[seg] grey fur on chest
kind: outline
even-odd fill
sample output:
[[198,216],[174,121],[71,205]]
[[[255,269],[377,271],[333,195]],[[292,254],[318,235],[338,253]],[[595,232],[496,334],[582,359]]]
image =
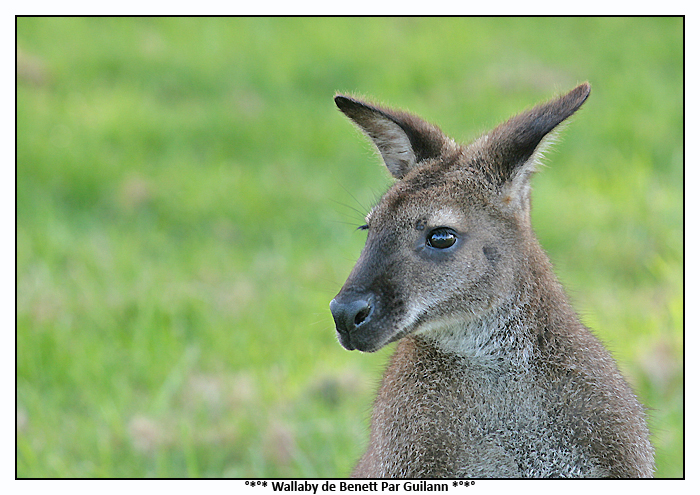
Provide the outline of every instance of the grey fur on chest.
[[[584,420],[572,418],[570,413],[557,405],[562,399],[553,397],[529,371],[502,365],[484,364],[433,349],[422,353],[431,355],[414,361],[412,369],[404,369],[404,362],[394,362],[387,371],[383,387],[391,388],[390,399],[376,411],[372,422],[378,427],[373,433],[380,441],[370,447],[382,461],[382,476],[417,477],[600,477],[608,474],[592,462],[590,453],[579,445],[579,437],[587,427]],[[405,466],[414,466],[414,471],[407,471]],[[561,394],[569,393],[560,388]]]

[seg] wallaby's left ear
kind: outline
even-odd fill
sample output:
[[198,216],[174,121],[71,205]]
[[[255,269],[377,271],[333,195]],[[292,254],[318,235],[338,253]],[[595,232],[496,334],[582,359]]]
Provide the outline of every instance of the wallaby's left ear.
[[584,103],[590,92],[590,85],[585,82],[566,94],[518,115],[500,125],[472,145],[478,147],[478,152],[483,158],[482,172],[486,177],[498,190],[504,207],[521,217],[525,222],[529,222],[530,212],[530,177],[535,170],[543,147],[546,143],[548,135],[560,124],[569,117]]
[[492,177],[498,183],[515,180],[516,175],[524,174],[528,175],[533,172],[537,159],[537,151],[544,138],[560,124],[574,113],[586,100],[590,92],[590,84],[586,82],[578,86],[568,93],[518,115],[497,127],[487,135],[484,152],[489,159]]
[[439,128],[415,116],[406,113],[378,107],[344,95],[335,95],[335,102],[339,109],[367,134],[379,150],[386,165],[390,172],[395,178],[400,179],[413,168],[422,161],[439,156],[448,140]]

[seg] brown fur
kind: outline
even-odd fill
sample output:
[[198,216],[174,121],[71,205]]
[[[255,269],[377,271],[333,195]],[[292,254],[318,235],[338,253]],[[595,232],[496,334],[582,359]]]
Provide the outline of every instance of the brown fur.
[[335,102],[376,144],[396,182],[367,217],[368,241],[354,269],[331,305],[340,342],[345,348],[371,352],[398,340],[396,351],[385,373],[374,406],[369,447],[352,474],[358,477],[650,477],[655,469],[643,409],[606,350],[576,316],[530,226],[530,175],[534,172],[540,152],[550,133],[581,106],[591,91],[587,82],[563,96],[516,116],[465,148],[443,135],[438,128],[408,114],[393,111],[339,95]]

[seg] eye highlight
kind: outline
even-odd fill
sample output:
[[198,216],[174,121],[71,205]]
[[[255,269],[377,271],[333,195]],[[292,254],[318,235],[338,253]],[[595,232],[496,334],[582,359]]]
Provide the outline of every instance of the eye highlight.
[[457,239],[456,231],[446,227],[440,227],[431,231],[428,236],[426,242],[428,246],[437,249],[446,249],[453,246]]

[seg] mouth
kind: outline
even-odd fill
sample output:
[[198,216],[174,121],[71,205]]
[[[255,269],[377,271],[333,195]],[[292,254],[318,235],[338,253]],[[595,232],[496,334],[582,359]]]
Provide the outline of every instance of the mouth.
[[340,331],[336,329],[336,334],[339,342],[343,348],[350,351],[357,350],[364,353],[373,353],[390,344],[399,340],[412,333],[417,329],[417,325],[413,324],[396,326],[396,325],[385,325],[382,330],[377,331],[373,331],[371,327],[362,328],[350,333]]
[[364,353],[371,353],[376,351],[385,345],[374,341],[374,339],[357,338],[357,335],[352,336],[338,332],[336,332],[338,340],[343,348],[349,351],[357,350]]
[[349,351],[357,350],[356,349],[356,348],[352,343],[349,336],[345,334],[342,333],[336,329],[336,335],[339,342],[343,348]]

